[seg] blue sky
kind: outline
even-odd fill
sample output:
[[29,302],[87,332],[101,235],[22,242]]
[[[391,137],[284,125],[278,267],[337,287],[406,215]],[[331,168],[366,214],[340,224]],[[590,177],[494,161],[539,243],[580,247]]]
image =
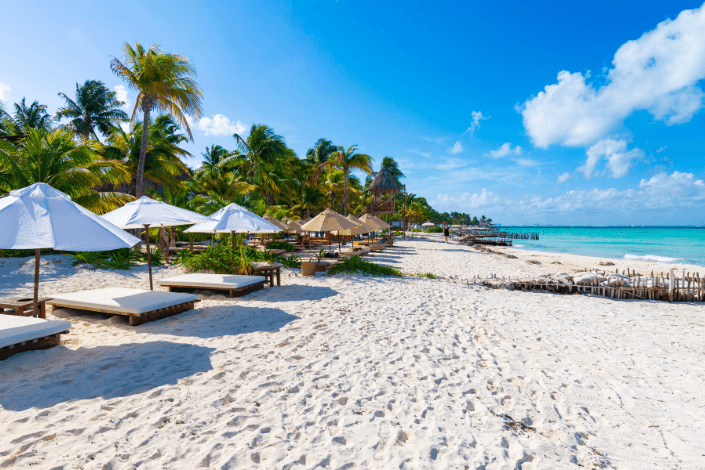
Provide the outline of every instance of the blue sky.
[[[702,83],[705,76],[705,10],[699,2],[678,1],[660,2],[378,2],[354,1],[158,2],[63,1],[11,2],[2,6],[4,39],[0,55],[0,98],[10,103],[25,97],[48,104],[52,113],[61,104],[57,92],[72,94],[78,80],[101,79],[112,89],[123,84],[109,69],[111,56],[120,56],[122,42],[160,43],[164,50],[188,55],[196,65],[204,93],[205,119],[195,122],[191,166],[198,166],[200,152],[212,142],[233,149],[232,132],[244,132],[253,122],[271,125],[302,158],[320,136],[346,147],[355,143],[379,163],[386,155],[396,158],[406,175],[407,191],[426,197],[437,210],[484,214],[502,223],[605,224],[705,224],[705,143]],[[134,105],[134,93],[127,91],[126,102]]]

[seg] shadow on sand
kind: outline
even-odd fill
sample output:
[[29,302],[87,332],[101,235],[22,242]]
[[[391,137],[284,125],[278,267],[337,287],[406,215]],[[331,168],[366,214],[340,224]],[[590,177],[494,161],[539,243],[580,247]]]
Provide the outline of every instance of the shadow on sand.
[[195,345],[161,341],[131,343],[115,346],[100,346],[73,350],[60,346],[47,350],[20,354],[3,362],[0,366],[0,404],[5,410],[22,411],[33,407],[46,408],[73,400],[101,398],[110,399],[124,397],[144,392],[168,384],[174,385],[181,379],[212,370],[209,354],[215,349]]

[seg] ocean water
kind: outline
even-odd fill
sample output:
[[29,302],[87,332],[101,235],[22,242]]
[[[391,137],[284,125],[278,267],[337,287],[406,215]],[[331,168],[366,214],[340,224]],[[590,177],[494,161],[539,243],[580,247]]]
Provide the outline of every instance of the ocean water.
[[683,227],[532,227],[501,227],[502,230],[517,232],[539,232],[540,240],[514,240],[514,247],[539,251],[565,253],[610,258],[641,260],[689,265],[705,266],[705,228]]

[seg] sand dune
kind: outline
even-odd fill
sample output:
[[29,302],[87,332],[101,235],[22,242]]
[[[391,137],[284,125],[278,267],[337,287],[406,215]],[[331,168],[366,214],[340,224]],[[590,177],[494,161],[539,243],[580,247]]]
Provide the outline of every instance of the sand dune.
[[[412,277],[392,279],[343,276],[303,278],[287,270],[281,286],[232,300],[217,295],[203,300],[195,310],[132,329],[121,317],[79,316],[65,310],[55,314],[72,320],[74,328],[62,345],[50,350],[20,354],[0,364],[0,468],[264,468],[271,469],[460,468],[705,468],[705,416],[702,305],[630,301],[489,289],[453,282]],[[548,267],[476,252],[468,248],[429,241],[405,241],[373,258],[411,271],[465,277],[489,268],[512,275],[541,273]],[[128,273],[78,270],[50,257],[44,271],[44,291],[61,292],[112,285],[145,286],[144,268]],[[1,260],[0,295],[27,294],[32,275],[15,260]],[[179,269],[157,270],[157,277],[172,275]]]

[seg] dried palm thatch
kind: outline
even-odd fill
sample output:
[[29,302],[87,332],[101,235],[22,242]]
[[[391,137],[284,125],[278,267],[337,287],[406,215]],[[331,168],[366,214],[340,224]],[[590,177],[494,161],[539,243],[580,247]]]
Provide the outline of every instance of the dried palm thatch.
[[370,192],[374,194],[387,193],[395,194],[400,192],[400,188],[397,182],[387,167],[382,167],[373,180],[367,189]]

